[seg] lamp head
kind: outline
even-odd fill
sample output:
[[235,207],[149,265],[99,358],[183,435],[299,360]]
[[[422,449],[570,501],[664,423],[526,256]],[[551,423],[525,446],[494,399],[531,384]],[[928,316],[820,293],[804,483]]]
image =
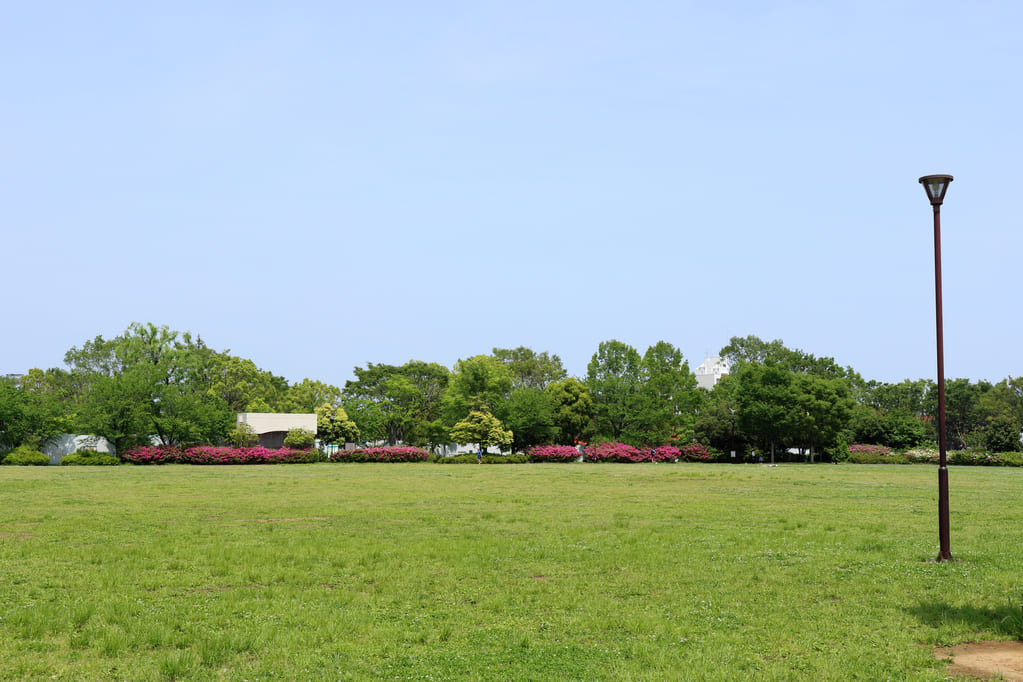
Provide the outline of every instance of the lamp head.
[[949,184],[953,181],[953,176],[949,175],[940,174],[936,175],[930,175],[919,178],[919,182],[923,185],[932,206],[940,206],[942,203]]

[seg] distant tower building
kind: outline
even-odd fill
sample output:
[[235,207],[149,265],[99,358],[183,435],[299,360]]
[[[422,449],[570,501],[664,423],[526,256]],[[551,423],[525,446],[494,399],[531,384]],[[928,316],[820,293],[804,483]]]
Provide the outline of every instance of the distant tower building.
[[706,357],[702,364],[695,368],[694,372],[698,386],[706,389],[711,390],[718,381],[729,373],[729,365],[726,359],[721,357]]

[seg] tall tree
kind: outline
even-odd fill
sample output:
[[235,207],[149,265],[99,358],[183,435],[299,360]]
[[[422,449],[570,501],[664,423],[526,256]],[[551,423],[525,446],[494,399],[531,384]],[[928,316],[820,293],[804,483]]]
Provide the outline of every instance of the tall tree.
[[595,411],[593,400],[587,385],[572,377],[549,384],[545,390],[552,403],[554,424],[557,430],[557,439],[560,444],[572,445],[589,440],[593,430],[593,419]]
[[449,380],[449,370],[436,363],[427,363],[413,360],[401,366],[368,363],[366,368],[354,368],[356,379],[347,382],[344,389],[345,407],[361,429],[363,437],[373,440],[384,439],[393,444],[400,442],[415,444],[432,443],[437,436],[437,423],[441,417],[441,400]]
[[512,373],[508,366],[493,356],[477,355],[457,362],[451,375],[443,400],[444,414],[449,423],[454,423],[462,419],[472,410],[484,407],[498,419],[504,419],[507,415],[507,404],[512,388]]
[[638,407],[640,411],[637,417],[640,436],[645,443],[654,444],[668,443],[673,440],[691,440],[693,435],[694,410],[699,400],[696,378],[691,372],[680,350],[665,341],[661,341],[648,348],[642,359],[641,369],[642,385]]
[[552,443],[558,431],[554,419],[554,408],[549,394],[542,390],[534,388],[521,388],[513,391],[509,399],[506,423],[514,435],[512,446],[515,451],[523,451],[533,446]]
[[546,352],[536,353],[531,349],[521,346],[514,349],[493,348],[493,355],[507,366],[511,372],[513,389],[530,388],[540,390],[545,389],[550,383],[564,379],[567,375],[559,356],[551,355]]
[[594,428],[597,436],[618,440],[631,440],[639,421],[640,405],[640,393],[643,381],[640,355],[635,348],[616,340],[609,340],[600,343],[587,368],[587,384],[594,403]]
[[164,444],[176,444],[217,441],[225,437],[235,419],[226,403],[212,388],[209,382],[214,354],[201,340],[151,323],[145,325],[134,323],[120,336],[109,341],[99,337],[67,352],[65,360],[82,389],[80,423],[92,433],[106,437],[119,450],[134,444],[147,443],[154,437]]

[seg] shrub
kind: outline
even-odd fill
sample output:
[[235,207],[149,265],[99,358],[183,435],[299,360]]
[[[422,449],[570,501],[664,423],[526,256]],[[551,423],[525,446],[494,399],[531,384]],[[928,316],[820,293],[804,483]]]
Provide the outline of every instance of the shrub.
[[906,462],[913,464],[938,464],[940,456],[938,450],[933,448],[928,448],[921,447],[908,450],[904,453],[904,458]]
[[22,466],[45,466],[49,464],[49,457],[40,451],[28,445],[22,445],[7,453],[4,457],[2,463],[3,465]]
[[576,448],[572,446],[558,445],[535,446],[527,452],[528,461],[533,462],[553,462],[557,463],[574,462],[581,456]]
[[707,447],[695,441],[694,441],[679,449],[682,460],[689,462],[707,462],[711,460],[711,454]]
[[681,451],[677,447],[670,445],[663,445],[656,448],[651,452],[651,459],[655,462],[678,462],[682,456]]
[[184,458],[184,453],[181,448],[174,446],[167,446],[144,446],[132,448],[126,451],[122,455],[122,460],[132,464],[159,464],[182,463]]
[[[482,464],[515,464],[526,463],[528,460],[526,455],[521,453],[513,453],[505,455],[484,454],[482,458]],[[476,454],[462,454],[448,457],[440,457],[430,460],[440,464],[474,464],[478,463]]]
[[236,447],[252,447],[257,445],[258,441],[258,434],[255,433],[251,425],[244,423],[238,423],[234,429],[229,432],[227,438],[228,442]]
[[332,456],[330,462],[371,462],[384,463],[407,462],[420,462],[427,461],[430,457],[429,453],[419,448],[408,446],[382,446],[339,451]]
[[307,429],[297,428],[293,428],[288,431],[284,440],[284,447],[303,450],[313,447],[315,440],[315,433]]
[[585,460],[589,462],[612,462],[631,463],[651,461],[651,454],[633,446],[621,443],[612,442],[610,443],[599,443],[586,447],[584,453]]
[[63,457],[59,463],[63,466],[85,465],[89,466],[96,465],[117,465],[121,462],[114,456],[91,449],[83,449],[68,454]]
[[196,446],[185,450],[182,459],[183,463],[199,465],[279,464],[290,463],[309,463],[323,460],[321,454],[313,448],[299,449],[287,447],[275,450],[262,447],[239,448],[204,446]]

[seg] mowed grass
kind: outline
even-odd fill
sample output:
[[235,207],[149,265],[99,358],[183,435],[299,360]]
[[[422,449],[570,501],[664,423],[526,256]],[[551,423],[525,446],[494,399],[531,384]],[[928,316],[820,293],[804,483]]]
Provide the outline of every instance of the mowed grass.
[[950,477],[953,563],[932,563],[937,551],[937,469],[918,466],[541,465],[477,466],[315,464],[278,466],[65,468],[3,467],[0,479],[0,679],[125,680],[425,680],[945,680],[931,647],[972,640],[1018,638],[1023,632],[1023,469],[952,468]]

